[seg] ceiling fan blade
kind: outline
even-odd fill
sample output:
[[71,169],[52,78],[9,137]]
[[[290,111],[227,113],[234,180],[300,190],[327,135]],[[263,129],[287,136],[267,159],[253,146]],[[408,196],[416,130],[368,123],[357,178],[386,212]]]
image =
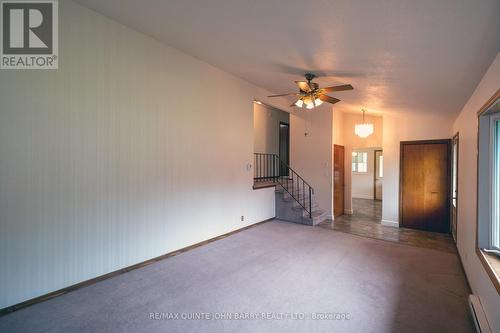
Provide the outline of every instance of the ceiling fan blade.
[[329,103],[334,104],[340,101],[339,99],[322,94],[320,96],[319,94],[319,99],[324,102],[328,102]]
[[286,93],[284,94],[280,94],[267,96],[270,97],[279,97],[286,96],[297,95],[301,95],[297,93]]
[[344,85],[342,85],[329,87],[321,88],[322,91],[327,92],[332,92],[349,90],[353,90],[353,89],[352,85],[348,84]]
[[299,88],[301,90],[305,92],[311,92],[312,90],[312,89],[308,81],[295,81],[295,82]]

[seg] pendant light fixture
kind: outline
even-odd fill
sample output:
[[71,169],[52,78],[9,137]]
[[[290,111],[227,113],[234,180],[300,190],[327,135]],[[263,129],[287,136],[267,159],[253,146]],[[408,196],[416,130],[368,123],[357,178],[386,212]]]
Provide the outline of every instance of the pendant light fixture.
[[362,138],[365,138],[369,136],[374,133],[374,128],[372,123],[367,123],[365,120],[365,114],[366,110],[362,109],[363,114],[362,123],[358,124],[355,125],[355,134]]

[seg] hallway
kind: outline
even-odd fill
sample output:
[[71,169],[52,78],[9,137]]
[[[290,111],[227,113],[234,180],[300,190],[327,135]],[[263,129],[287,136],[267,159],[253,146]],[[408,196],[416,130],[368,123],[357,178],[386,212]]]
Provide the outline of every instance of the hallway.
[[358,198],[352,198],[352,202],[353,212],[352,216],[361,219],[365,219],[371,222],[380,223],[382,216],[382,200],[374,200]]
[[380,223],[381,217],[381,201],[353,198],[353,215],[346,214],[332,220],[327,220],[319,224],[320,227],[364,237],[399,243],[413,246],[437,250],[449,253],[457,253],[456,247],[450,234],[445,234],[418,230],[406,228],[397,228],[389,226],[385,226]]

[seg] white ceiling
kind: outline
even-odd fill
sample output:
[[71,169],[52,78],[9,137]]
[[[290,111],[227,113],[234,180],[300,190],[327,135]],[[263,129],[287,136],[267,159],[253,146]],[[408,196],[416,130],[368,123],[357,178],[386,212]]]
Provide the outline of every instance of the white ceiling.
[[299,80],[306,71],[326,76],[317,80],[321,85],[351,83],[356,90],[331,94],[343,100],[335,106],[342,111],[358,110],[363,106],[374,112],[398,111],[441,114],[451,116],[458,113],[500,49],[500,0],[300,0],[141,0],[77,0],[82,4],[122,23],[275,93],[296,91],[293,80]]

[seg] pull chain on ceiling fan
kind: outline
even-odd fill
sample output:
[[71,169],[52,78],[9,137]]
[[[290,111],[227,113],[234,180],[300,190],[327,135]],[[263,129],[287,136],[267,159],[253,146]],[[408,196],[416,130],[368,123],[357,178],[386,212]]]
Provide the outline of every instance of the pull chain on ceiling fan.
[[326,93],[340,91],[351,90],[354,88],[350,84],[335,86],[330,87],[320,88],[318,84],[312,81],[316,76],[311,73],[306,73],[305,77],[307,81],[295,81],[295,82],[299,89],[299,93],[289,93],[267,96],[271,97],[297,96],[297,100],[289,106],[305,107],[304,106],[308,109],[312,109],[320,105],[324,102],[334,104],[340,101],[339,99],[326,95]]

